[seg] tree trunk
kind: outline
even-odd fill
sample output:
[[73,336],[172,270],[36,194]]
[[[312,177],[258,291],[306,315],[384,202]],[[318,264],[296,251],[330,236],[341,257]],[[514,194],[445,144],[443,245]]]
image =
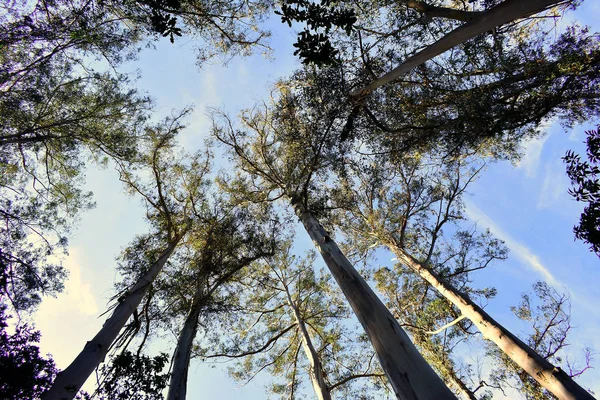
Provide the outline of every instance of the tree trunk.
[[563,2],[562,0],[506,0],[497,6],[481,14],[476,18],[462,25],[407,59],[396,68],[364,87],[350,93],[351,97],[359,98],[368,94],[379,87],[399,78],[418,66],[454,47],[478,35],[504,24],[518,19],[527,17]]
[[297,323],[300,329],[302,340],[303,349],[309,361],[309,374],[316,396],[318,400],[331,400],[331,397],[328,385],[325,381],[323,368],[317,352],[314,347],[305,323],[296,305],[293,301],[285,283],[284,282],[285,289],[290,307],[292,308]]
[[118,304],[109,318],[105,322],[100,330],[92,340],[87,342],[83,349],[70,365],[64,370],[58,374],[50,390],[42,396],[42,400],[72,400],[94,370],[104,359],[110,347],[143,298],[151,284],[162,269],[181,238],[173,241],[146,273],[140,277],[135,285],[128,293],[118,300]]
[[203,290],[203,286],[200,282],[197,286],[192,305],[185,322],[182,330],[180,333],[174,355],[172,373],[170,379],[167,400],[186,400],[187,380],[193,342],[196,335],[200,312],[205,304],[206,296]]
[[385,243],[399,260],[409,267],[435,288],[461,311],[463,315],[470,319],[480,331],[484,338],[493,342],[518,365],[546,389],[562,400],[571,399],[595,399],[592,395],[580,386],[560,368],[556,367],[533,350],[496,321],[470,299],[447,282],[428,266],[418,261],[398,247],[389,243]]
[[398,399],[406,400],[439,399],[457,399],[454,395],[446,386],[420,354],[407,335],[401,328],[397,321],[343,254],[318,221],[300,202],[292,200],[291,204],[337,282],[366,332],[378,356],[381,365]]

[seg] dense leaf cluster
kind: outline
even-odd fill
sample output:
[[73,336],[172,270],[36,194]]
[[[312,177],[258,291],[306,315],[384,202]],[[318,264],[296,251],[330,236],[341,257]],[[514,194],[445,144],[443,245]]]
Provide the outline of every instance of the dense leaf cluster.
[[308,0],[285,0],[281,7],[281,11],[274,12],[281,16],[281,21],[291,27],[294,22],[304,23],[308,25],[298,34],[298,39],[294,45],[298,49],[293,53],[300,58],[303,64],[327,65],[335,63],[339,50],[334,47],[328,35],[333,28],[342,29],[348,36],[353,32],[353,26],[357,21],[357,17],[353,8],[339,7],[337,3],[331,0],[323,0],[318,3]]
[[38,399],[42,393],[49,388],[57,372],[53,359],[41,357],[38,345],[40,338],[40,332],[33,329],[25,324],[17,324],[14,333],[9,334],[6,329],[8,325],[7,320],[11,317],[6,314],[6,306],[0,306],[0,398],[8,400],[31,400]]
[[595,130],[590,130],[586,132],[587,136],[587,161],[582,160],[580,156],[572,151],[568,151],[563,159],[567,165],[567,174],[574,186],[568,192],[578,201],[588,203],[584,209],[581,215],[579,224],[574,227],[575,237],[590,245],[590,250],[594,252],[600,257],[600,169],[599,165],[600,161],[600,127]]
[[163,400],[162,391],[167,386],[169,374],[163,371],[169,360],[169,355],[165,353],[152,357],[136,354],[129,351],[125,351],[112,358],[111,362],[104,367],[104,372],[108,372],[107,377],[102,383],[98,391],[99,399],[114,400]]

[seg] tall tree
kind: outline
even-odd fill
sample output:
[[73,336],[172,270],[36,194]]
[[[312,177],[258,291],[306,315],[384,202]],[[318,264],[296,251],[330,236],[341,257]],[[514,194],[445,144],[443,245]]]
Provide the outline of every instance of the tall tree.
[[[61,265],[48,264],[47,255],[67,247],[66,237],[79,212],[92,206],[90,194],[81,190],[84,166],[92,158],[99,162],[114,158],[123,163],[134,157],[140,137],[144,135],[143,124],[148,117],[151,106],[150,99],[130,88],[129,78],[117,71],[121,61],[135,58],[142,42],[157,31],[173,35],[175,19],[168,13],[175,12],[183,17],[187,30],[204,39],[206,46],[199,49],[202,60],[218,54],[245,54],[257,45],[262,45],[268,34],[257,25],[272,5],[267,1],[189,1],[185,2],[139,1],[88,1],[3,3],[0,24],[0,156],[0,214],[4,223],[1,230],[0,279],[3,301],[10,301],[15,309],[30,309],[40,302],[41,294],[53,294],[60,291],[66,274]],[[38,235],[42,245],[33,245],[27,235]]]
[[[478,388],[472,383],[476,380],[469,365],[464,365],[464,361],[454,353],[464,342],[473,343],[476,330],[468,319],[464,319],[442,295],[431,289],[430,285],[400,263],[395,263],[393,269],[383,268],[374,271],[373,277],[388,306],[403,328],[407,330],[425,358],[440,375],[451,389],[464,398],[474,400],[478,398]],[[470,284],[469,270],[483,264],[488,263],[490,259],[481,259],[477,251],[482,239],[469,231],[457,232],[458,243],[451,243],[436,258],[440,260],[438,268],[445,271],[445,275],[464,291],[469,293],[470,297],[479,301],[492,298],[496,291],[492,288],[474,289]]]
[[209,315],[209,306],[215,302],[215,292],[234,277],[240,270],[259,259],[274,254],[277,243],[277,228],[268,213],[257,214],[257,208],[253,212],[246,207],[228,203],[226,199],[216,199],[210,210],[197,211],[202,214],[195,215],[203,224],[203,231],[195,230],[189,239],[190,254],[177,261],[188,264],[189,275],[187,279],[180,276],[173,279],[179,293],[189,293],[191,298],[186,305],[180,305],[182,311],[187,309],[185,320],[179,335],[172,362],[172,370],[167,398],[169,400],[183,400],[186,396],[187,376],[195,337],[197,332],[201,314]]
[[176,134],[181,130],[180,116],[165,120],[161,125],[149,130],[149,139],[146,150],[141,155],[138,166],[141,170],[139,176],[122,165],[121,177],[129,191],[142,197],[147,210],[147,216],[154,232],[136,238],[132,246],[125,251],[124,259],[127,267],[138,273],[131,284],[118,298],[111,315],[96,336],[88,342],[82,351],[70,365],[58,375],[51,390],[44,395],[43,399],[54,399],[73,398],[89,376],[104,358],[115,340],[144,297],[150,286],[176,248],[194,225],[193,212],[204,200],[205,177],[209,170],[210,155],[197,154],[189,160],[176,157],[174,147]]
[[84,164],[91,158],[101,161],[108,157],[125,160],[135,154],[139,124],[145,120],[150,106],[149,99],[130,89],[126,77],[116,73],[99,73],[92,70],[86,57],[101,55],[111,62],[117,62],[126,52],[123,48],[134,35],[115,28],[98,9],[74,2],[67,5],[53,2],[39,2],[35,4],[5,3],[0,24],[0,116],[0,212],[3,222],[1,230],[2,250],[0,256],[3,293],[16,309],[29,309],[39,303],[41,294],[53,294],[61,290],[65,272],[61,266],[49,263],[46,257],[57,249],[66,249],[66,235],[78,213],[92,206],[90,195],[82,190]]
[[[562,294],[544,282],[536,282],[531,293],[523,294],[520,303],[516,306],[511,307],[512,312],[521,320],[526,322],[529,326],[529,333],[526,341],[528,345],[546,359],[555,363],[564,363],[567,367],[566,373],[573,377],[581,376],[590,366],[591,356],[589,348],[585,350],[585,365],[574,365],[572,360],[563,359],[564,348],[569,345],[568,340],[568,335],[572,328],[570,320],[570,300],[566,294]],[[492,381],[501,387],[507,385],[518,390],[525,395],[527,399],[536,399],[558,398],[541,386],[530,376],[504,354],[497,349],[489,346],[489,352],[495,360],[495,367],[492,372]]]
[[[398,261],[425,280],[457,308],[464,317],[469,318],[485,338],[496,344],[504,353],[542,386],[562,399],[593,398],[588,392],[577,384],[569,375],[542,356],[496,321],[479,306],[471,294],[457,288],[452,280],[456,276],[455,272],[448,271],[438,257],[445,258],[440,248],[443,244],[443,230],[463,218],[461,196],[479,170],[468,172],[464,158],[442,169],[435,170],[435,161],[418,155],[412,158],[407,158],[403,166],[386,165],[385,160],[380,158],[363,169],[364,175],[356,192],[351,188],[340,197],[354,200],[353,209],[353,228],[372,244],[385,246],[395,255]],[[503,256],[503,251],[498,248],[498,243],[492,240],[487,245],[484,241],[481,246],[482,262],[472,267],[466,265],[458,267],[458,272],[462,273],[483,268],[492,260]],[[468,254],[459,252],[460,257]],[[471,241],[470,246],[474,246],[476,242]]]
[[[352,112],[344,135],[369,143],[372,152],[393,152],[401,154],[409,150],[424,151],[429,148],[444,145],[440,150],[456,155],[467,152],[479,151],[483,154],[504,157],[514,157],[522,140],[539,135],[543,122],[557,116],[568,125],[586,120],[598,114],[598,59],[599,55],[598,36],[585,29],[575,27],[560,35],[555,43],[549,43],[547,39],[534,36],[517,41],[509,36],[500,34],[493,40],[484,37],[465,44],[450,53],[416,69],[396,84],[387,86],[372,94]],[[373,69],[384,65],[385,60],[375,59]]]
[[310,104],[323,104],[313,107],[300,104],[301,98],[290,91],[288,86],[282,84],[281,102],[272,109],[266,106],[244,114],[241,119],[249,130],[239,132],[224,115],[222,125],[214,127],[217,138],[228,147],[240,172],[240,180],[234,183],[234,189],[256,201],[266,201],[283,198],[288,201],[314,243],[350,304],[373,345],[396,396],[405,399],[433,396],[441,398],[454,398],[452,394],[418,352],[406,334],[381,301],[340,250],[330,234],[325,230],[317,218],[318,210],[323,210],[323,198],[319,194],[319,187],[328,178],[326,169],[334,161],[325,153],[338,148],[332,144],[338,131],[334,128],[339,119],[337,105],[327,104],[326,99],[337,94],[323,87],[316,88],[307,81],[302,83],[311,89]]
[[[505,0],[497,6],[473,16],[464,24],[445,35],[434,43],[428,46],[409,57],[397,67],[363,87],[353,91],[350,95],[354,97],[365,96],[374,90],[405,75],[411,70],[423,64],[434,57],[443,53],[482,33],[492,30],[499,26],[531,15],[565,2],[560,0],[538,0],[525,3],[518,0]],[[405,2],[414,9],[424,8],[416,2]],[[455,19],[446,12],[445,16]]]
[[331,278],[314,268],[315,254],[300,258],[291,253],[291,241],[275,256],[245,269],[243,274],[226,291],[228,298],[233,301],[230,314],[220,319],[212,340],[220,344],[217,352],[209,348],[202,349],[202,357],[226,357],[238,362],[229,370],[236,380],[247,382],[265,370],[272,372],[276,380],[270,389],[282,398],[293,399],[301,397],[303,380],[307,376],[313,388],[316,398],[322,399],[368,396],[372,395],[372,382],[364,378],[380,378],[385,377],[373,360],[375,356],[365,341],[354,339],[347,320],[348,310],[340,296],[331,286]]

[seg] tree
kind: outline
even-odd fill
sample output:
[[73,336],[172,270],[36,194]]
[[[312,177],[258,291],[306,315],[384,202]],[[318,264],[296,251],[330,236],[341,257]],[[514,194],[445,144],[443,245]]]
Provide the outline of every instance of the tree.
[[[18,309],[30,309],[40,302],[41,294],[53,294],[60,291],[66,274],[60,265],[48,265],[46,257],[57,250],[66,251],[66,236],[80,212],[92,206],[91,194],[81,190],[84,166],[90,158],[104,163],[112,159],[124,164],[135,156],[151,106],[150,99],[130,88],[129,77],[116,71],[120,63],[136,57],[140,43],[161,24],[161,17],[175,3],[147,1],[83,1],[59,2],[10,3],[3,6],[3,16],[0,22],[0,116],[0,214],[5,223],[0,234],[3,246],[0,277],[4,296]],[[209,2],[175,2],[188,28],[209,42],[202,57],[226,53],[247,53],[254,45],[262,42],[267,33],[256,28],[269,6],[269,2]],[[33,246],[27,235],[38,235],[43,245]]]
[[25,324],[17,324],[13,334],[9,334],[6,330],[10,316],[6,314],[6,306],[0,306],[0,395],[3,399],[12,400],[34,400],[49,388],[57,372],[54,362],[50,357],[46,358],[42,357],[37,344],[40,339],[40,332]]
[[97,390],[90,396],[84,393],[83,399],[96,398],[102,400],[163,400],[162,392],[167,386],[169,375],[163,371],[168,362],[168,354],[162,353],[153,357],[133,353],[126,350],[111,358],[110,363],[102,367],[101,374],[103,378]]
[[3,294],[16,310],[30,309],[39,303],[42,294],[53,294],[60,291],[66,274],[62,266],[49,264],[46,257],[58,250],[66,251],[66,236],[80,212],[92,206],[91,195],[81,189],[85,162],[91,157],[100,161],[109,157],[125,160],[135,154],[139,126],[147,117],[149,99],[128,88],[127,78],[117,73],[97,73],[90,69],[85,57],[100,53],[110,62],[117,62],[124,53],[125,43],[134,36],[116,29],[98,9],[75,3],[67,5],[44,2],[34,5],[6,4],[0,27],[1,64],[0,75],[0,203],[2,251],[0,256]]
[[568,151],[563,159],[566,165],[567,175],[575,187],[569,190],[569,194],[579,201],[587,202],[587,206],[584,209],[580,217],[580,223],[573,228],[576,238],[590,245],[590,251],[595,252],[600,258],[600,184],[597,177],[600,173],[600,170],[597,165],[600,161],[600,129],[586,131],[587,137],[587,155],[588,161],[582,161],[580,156],[576,154],[572,151]]
[[[372,153],[389,152],[401,155],[408,151],[427,151],[432,148],[455,156],[479,151],[483,155],[506,158],[515,158],[521,140],[539,135],[541,122],[557,116],[568,125],[582,121],[598,113],[597,79],[598,36],[580,28],[573,28],[560,35],[556,43],[548,43],[546,37],[518,41],[518,46],[510,45],[516,39],[500,34],[492,39],[483,37],[465,44],[448,54],[418,68],[396,84],[387,85],[369,96],[356,110],[356,117],[348,119],[352,123],[345,132],[346,137],[366,142]],[[373,68],[384,64],[376,59]]]
[[282,84],[281,102],[272,109],[268,107],[244,114],[241,119],[249,131],[236,131],[231,122],[222,114],[223,125],[215,125],[215,136],[227,146],[240,173],[240,179],[233,184],[234,190],[247,195],[250,200],[261,202],[282,198],[288,201],[314,243],[350,304],[374,347],[380,362],[396,395],[401,398],[416,398],[420,396],[438,396],[442,398],[453,398],[452,394],[418,352],[404,331],[372,290],[340,250],[330,234],[322,226],[316,216],[316,210],[323,210],[322,197],[319,197],[319,186],[327,177],[327,169],[333,161],[325,156],[328,151],[337,148],[331,146],[335,123],[339,117],[336,107],[323,101],[336,94],[321,87],[316,87],[308,80],[304,84],[311,92],[310,105],[323,104],[321,108],[300,103],[307,99],[296,96]]
[[[402,64],[391,71],[360,89],[354,90],[350,95],[354,97],[360,97],[365,96],[377,88],[397,79],[434,57],[478,35],[502,25],[520,18],[524,18],[564,2],[555,0],[547,0],[531,1],[524,3],[517,0],[506,0],[500,4],[470,19],[463,25],[450,32],[434,43],[406,59]],[[418,3],[412,7],[419,9]]]
[[[169,36],[171,42],[174,42],[174,37],[184,35],[195,36],[204,42],[203,46],[197,48],[198,54],[198,60],[200,64],[209,59],[221,55],[235,56],[240,55],[248,55],[257,47],[267,49],[266,39],[270,36],[269,32],[263,29],[260,24],[273,7],[273,2],[264,0],[241,1],[203,0],[119,0],[100,3],[105,10],[118,17],[126,20],[147,33],[153,35]],[[181,18],[184,23],[178,25],[177,18]]]
[[228,315],[220,318],[211,342],[219,343],[218,349],[204,348],[199,351],[203,358],[224,357],[236,361],[235,366],[230,368],[231,375],[237,380],[248,382],[263,370],[271,371],[277,380],[271,386],[271,391],[282,398],[293,399],[299,397],[305,376],[311,383],[316,397],[320,399],[330,399],[334,396],[344,398],[348,396],[359,397],[370,396],[377,383],[360,378],[380,379],[384,376],[373,360],[375,356],[363,340],[353,340],[354,330],[347,327],[348,310],[339,295],[331,286],[331,278],[314,268],[315,254],[300,258],[291,253],[291,242],[288,242],[276,255],[246,268],[243,275],[230,284],[225,293],[230,302]]
[[464,287],[464,283],[452,281],[459,274],[463,274],[483,268],[495,259],[505,257],[506,250],[501,249],[497,240],[475,240],[471,237],[464,241],[467,251],[470,247],[479,248],[480,260],[473,264],[462,262],[454,272],[440,261],[448,257],[461,259],[470,255],[462,247],[455,256],[453,251],[448,255],[440,248],[444,229],[463,218],[461,196],[479,171],[465,171],[467,161],[461,159],[443,169],[437,170],[433,169],[437,162],[418,155],[407,159],[403,166],[386,165],[385,160],[381,158],[363,168],[364,177],[360,179],[360,186],[355,190],[348,182],[348,190],[339,196],[350,200],[353,219],[352,228],[371,244],[382,245],[389,249],[402,264],[426,281],[459,310],[462,316],[469,318],[486,339],[491,341],[514,362],[542,386],[560,398],[593,398],[588,392],[577,384],[567,373],[555,366],[486,313],[476,302],[471,294],[455,286]]
[[137,165],[150,179],[146,182],[140,177],[135,177],[134,172],[121,165],[121,180],[125,183],[128,190],[141,196],[147,208],[147,217],[153,229],[152,233],[136,238],[131,248],[125,251],[124,260],[134,273],[131,285],[116,297],[117,301],[111,315],[96,336],[88,342],[82,351],[70,365],[58,375],[51,390],[44,395],[44,399],[73,398],[88,377],[104,358],[115,340],[144,297],[150,286],[176,248],[197,221],[193,221],[193,210],[201,204],[204,198],[205,175],[209,172],[209,155],[197,154],[190,160],[175,157],[173,151],[176,134],[183,128],[179,120],[185,113],[174,118],[167,119],[160,125],[150,130],[146,151],[142,153]]
[[195,216],[203,222],[203,230],[194,232],[190,239],[193,243],[191,254],[178,261],[188,264],[191,276],[185,278],[180,276],[174,277],[172,285],[178,286],[177,292],[191,294],[191,300],[179,306],[181,311],[188,310],[173,355],[172,370],[167,398],[169,400],[184,400],[186,396],[187,377],[193,346],[199,323],[201,314],[209,315],[210,306],[215,300],[215,293],[223,285],[229,282],[239,271],[257,260],[274,254],[277,243],[276,227],[265,212],[261,215],[221,199],[215,201],[211,211],[204,210],[201,215]]
[[[533,285],[532,293],[522,295],[521,302],[516,306],[510,307],[514,314],[520,319],[527,322],[531,327],[531,333],[527,339],[527,344],[544,358],[555,363],[566,364],[569,376],[578,377],[590,368],[591,356],[589,348],[585,352],[585,365],[581,367],[573,364],[561,354],[563,349],[568,345],[568,335],[572,327],[570,323],[570,304],[568,296],[560,293],[544,282],[538,282]],[[527,399],[540,399],[557,398],[547,390],[539,386],[532,377],[526,374],[505,355],[494,348],[489,347],[488,351],[495,360],[495,367],[492,373],[492,382],[496,383],[501,386],[507,383],[525,395]]]

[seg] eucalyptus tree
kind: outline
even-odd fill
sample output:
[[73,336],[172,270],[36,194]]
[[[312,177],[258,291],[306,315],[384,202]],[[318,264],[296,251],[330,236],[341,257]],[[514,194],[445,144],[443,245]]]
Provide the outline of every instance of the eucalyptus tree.
[[[401,326],[409,332],[414,342],[426,359],[440,375],[452,390],[464,398],[474,400],[480,398],[479,390],[486,387],[476,384],[484,379],[473,375],[472,367],[462,358],[454,352],[465,343],[469,343],[473,346],[483,346],[475,336],[477,332],[470,321],[462,319],[460,315],[444,297],[431,289],[430,285],[401,263],[396,263],[392,269],[381,268],[374,271],[373,276],[379,291],[383,296],[389,309],[398,320]],[[470,286],[469,273],[465,271],[488,262],[489,259],[479,258],[480,254],[468,254],[476,253],[484,238],[478,237],[471,231],[456,232],[459,240],[455,240],[440,255],[436,257],[439,261],[439,268],[444,270],[451,281],[478,302],[487,301],[495,295],[495,288],[476,289]]]
[[146,215],[151,227],[150,233],[136,237],[131,246],[124,251],[122,267],[135,272],[130,275],[131,283],[117,298],[111,315],[93,339],[87,343],[82,351],[68,367],[58,375],[51,390],[44,395],[44,399],[73,398],[88,377],[104,358],[115,340],[144,297],[152,283],[164,266],[171,255],[182,242],[186,234],[201,222],[194,219],[193,210],[202,204],[210,162],[210,153],[199,153],[186,158],[175,153],[175,137],[182,128],[180,120],[185,113],[175,117],[166,119],[162,124],[147,130],[148,140],[134,168],[121,164],[120,175],[128,191],[141,197],[146,208]]
[[[215,122],[214,134],[228,148],[237,169],[239,179],[231,184],[232,190],[251,201],[261,202],[284,198],[291,206],[311,238],[350,304],[373,345],[396,396],[405,399],[433,396],[440,398],[454,398],[452,394],[418,352],[406,334],[381,301],[340,250],[332,237],[319,222],[318,217],[325,209],[322,186],[328,179],[329,168],[333,168],[340,157],[339,151],[344,149],[336,145],[340,125],[339,104],[327,101],[336,97],[343,88],[335,90],[321,85],[309,74],[299,74],[303,78],[281,85],[280,102],[272,106],[267,105],[242,114],[241,119],[246,129],[238,131],[224,114],[218,114],[221,125]],[[289,87],[294,85],[302,86],[294,93]]]
[[165,284],[173,288],[181,300],[170,300],[172,310],[167,310],[167,315],[185,314],[185,320],[179,334],[177,344],[173,354],[172,368],[167,399],[172,400],[186,399],[187,378],[194,340],[197,333],[201,315],[211,317],[211,308],[220,308],[215,293],[223,285],[230,281],[244,268],[257,260],[274,254],[277,244],[277,222],[264,207],[245,207],[233,204],[219,195],[210,206],[205,205],[204,210],[197,209],[194,213],[195,218],[202,222],[202,229],[196,229],[190,235],[186,251],[176,260],[180,266],[176,272],[169,274],[172,281]]
[[[344,86],[346,94],[352,93],[348,101],[346,128],[341,134],[341,139],[354,138],[371,143],[373,152],[400,152],[445,142],[448,151],[457,153],[463,147],[471,151],[484,147],[483,153],[513,157],[522,139],[538,135],[543,122],[559,116],[567,125],[598,115],[598,60],[599,54],[598,35],[574,25],[554,34],[548,34],[556,28],[551,21],[562,14],[562,10],[575,7],[577,2],[546,1],[526,2],[512,1],[456,2],[399,1],[395,2],[362,2],[353,8],[356,19],[351,36],[331,34],[333,46],[340,49],[337,67],[343,71],[343,77],[334,84]],[[512,17],[551,7],[544,14],[515,21],[493,29],[486,25],[491,21],[511,21]],[[402,77],[392,76],[392,80],[375,91],[368,84],[387,74],[398,63]],[[481,33],[458,45],[452,40],[455,34],[472,34],[474,24],[483,27]],[[445,52],[433,58],[439,43]]]
[[[538,135],[543,123],[557,117],[567,125],[584,121],[598,114],[599,107],[598,78],[598,59],[600,55],[598,36],[585,29],[575,27],[561,34],[554,43],[548,43],[546,37],[519,41],[517,46],[511,45],[511,37],[501,36],[496,42],[481,38],[468,43],[448,54],[418,68],[397,84],[386,86],[366,99],[359,108],[360,115],[355,122],[357,129],[347,131],[347,136],[372,143],[373,151],[402,153],[408,150],[421,150],[443,144],[446,152],[457,154],[475,151],[495,156],[514,157],[522,140]],[[363,123],[371,129],[359,129]]]
[[506,0],[497,5],[492,2],[483,2],[495,5],[487,10],[474,13],[460,8],[444,7],[437,7],[416,1],[403,1],[399,3],[430,17],[438,17],[458,21],[468,20],[453,30],[445,34],[433,43],[425,46],[420,50],[405,59],[400,65],[361,88],[354,90],[350,95],[355,98],[365,96],[376,89],[384,85],[400,78],[416,67],[437,56],[483,33],[491,31],[500,26],[529,16],[556,6],[573,2],[558,0],[539,0],[524,2],[517,0]]
[[[349,311],[338,293],[331,285],[331,278],[313,267],[316,256],[312,253],[300,258],[291,253],[290,241],[275,256],[246,268],[240,276],[226,288],[225,294],[230,302],[230,313],[219,319],[212,338],[204,348],[200,347],[200,355],[204,358],[224,357],[236,361],[235,366],[230,368],[230,373],[236,380],[248,382],[263,371],[270,371],[276,380],[271,386],[271,391],[282,398],[294,399],[302,396],[303,381],[306,377],[311,382],[316,398],[323,399],[355,397],[370,398],[375,394],[374,389],[382,385],[377,381],[385,376],[374,359],[375,355],[364,340],[355,340],[354,330],[348,323]],[[213,351],[214,342],[220,345]]]
[[47,256],[57,249],[66,248],[66,235],[78,213],[92,206],[90,195],[81,189],[85,161],[91,157],[99,160],[109,157],[128,159],[135,151],[135,138],[142,133],[137,128],[146,118],[150,104],[148,99],[127,88],[126,78],[117,74],[97,73],[87,70],[84,59],[93,49],[113,59],[123,52],[123,45],[130,37],[114,30],[105,23],[106,18],[96,9],[85,11],[75,5],[62,7],[45,2],[36,4],[4,3],[0,27],[0,146],[0,212],[3,222],[1,230],[2,250],[0,254],[3,297],[7,297],[15,309],[30,309],[40,301],[40,293],[53,294],[61,290],[65,272],[63,268],[47,261]]
[[15,309],[30,309],[40,302],[41,294],[53,294],[60,291],[66,274],[64,269],[47,261],[47,255],[61,249],[66,251],[66,237],[79,212],[92,206],[91,194],[81,190],[85,165],[91,159],[102,162],[113,159],[126,162],[134,156],[152,105],[149,98],[131,89],[130,77],[119,72],[121,62],[135,58],[139,50],[157,30],[163,16],[176,6],[186,25],[186,30],[204,39],[199,58],[205,59],[215,55],[247,53],[256,46],[263,45],[268,33],[260,28],[259,23],[272,4],[267,1],[190,1],[186,2],[122,1],[59,1],[45,2],[4,2],[0,7],[0,151],[0,215],[3,221],[0,236],[2,243],[0,278],[2,301],[11,303]]
[[[594,398],[581,387],[564,371],[553,364],[497,322],[478,305],[473,295],[464,289],[465,282],[454,281],[457,276],[481,269],[495,259],[505,257],[505,252],[494,239],[475,239],[457,231],[459,243],[458,251],[446,252],[444,248],[449,240],[442,234],[463,218],[463,206],[461,198],[467,187],[481,169],[468,165],[468,160],[459,159],[443,168],[438,168],[439,163],[420,154],[404,160],[404,164],[388,164],[382,156],[359,167],[362,175],[354,175],[357,182],[348,181],[338,195],[350,211],[346,220],[354,231],[353,238],[365,241],[365,245],[382,246],[390,250],[401,264],[423,279],[434,288],[460,312],[462,317],[469,319],[485,338],[496,344],[502,352],[547,390],[562,399]],[[480,258],[476,263],[464,262],[475,255]],[[456,262],[456,267],[452,269],[442,261]],[[476,250],[474,255],[468,253],[469,248]]]
[[[519,305],[511,307],[513,314],[528,325],[526,343],[543,357],[557,363],[566,363],[566,372],[572,377],[578,377],[591,367],[591,354],[589,349],[584,350],[584,365],[578,364],[564,355],[565,348],[569,345],[568,336],[572,328],[570,320],[570,300],[568,295],[559,292],[544,282],[535,282],[532,292],[523,294]],[[557,398],[553,394],[541,386],[503,353],[496,348],[488,345],[488,352],[495,361],[491,376],[491,384],[501,387],[511,387],[525,395],[527,399],[540,399]]]

